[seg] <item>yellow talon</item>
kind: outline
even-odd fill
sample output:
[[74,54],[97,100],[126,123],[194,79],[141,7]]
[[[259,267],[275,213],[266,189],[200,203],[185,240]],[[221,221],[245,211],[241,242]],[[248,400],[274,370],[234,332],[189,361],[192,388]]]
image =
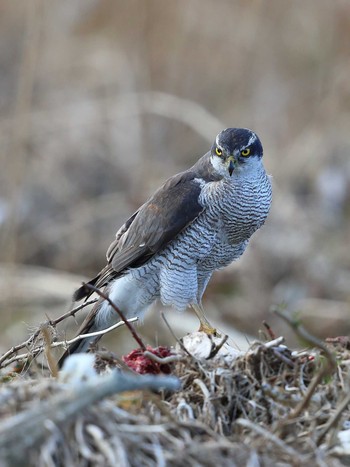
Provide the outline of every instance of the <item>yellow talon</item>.
[[198,331],[201,332],[203,332],[209,335],[211,335],[215,337],[219,337],[220,336],[216,329],[210,326],[208,326],[205,324],[201,323]]
[[211,335],[215,337],[219,337],[220,335],[217,331],[209,322],[206,318],[204,314],[204,311],[201,305],[193,304],[192,307],[194,310],[200,322],[199,332],[203,332],[209,335]]

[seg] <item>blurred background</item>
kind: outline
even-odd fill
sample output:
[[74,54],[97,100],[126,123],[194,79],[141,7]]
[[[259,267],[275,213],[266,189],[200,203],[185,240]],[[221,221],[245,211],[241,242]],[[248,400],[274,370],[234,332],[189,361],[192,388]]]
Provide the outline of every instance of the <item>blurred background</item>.
[[[271,1],[195,0],[50,0],[27,0],[20,2],[0,0],[0,313],[2,326],[1,351],[27,337],[29,329],[47,318],[55,318],[70,308],[72,293],[81,281],[96,274],[105,264],[105,253],[118,227],[168,177],[189,167],[208,150],[218,131],[229,126],[250,127],[262,137],[266,170],[273,175],[274,200],[266,226],[256,233],[242,260],[215,274],[204,297],[208,316],[221,330],[231,333],[233,328],[256,337],[265,319],[277,334],[282,334],[295,344],[289,327],[270,312],[271,306],[286,303],[290,311],[299,311],[309,330],[322,337],[349,333],[350,295],[350,3],[344,0]],[[153,309],[141,330],[151,344],[169,338],[158,311]],[[167,312],[179,336],[198,327],[190,313]],[[75,321],[70,318],[68,335],[76,330]],[[114,334],[111,340],[115,346],[119,338]]]

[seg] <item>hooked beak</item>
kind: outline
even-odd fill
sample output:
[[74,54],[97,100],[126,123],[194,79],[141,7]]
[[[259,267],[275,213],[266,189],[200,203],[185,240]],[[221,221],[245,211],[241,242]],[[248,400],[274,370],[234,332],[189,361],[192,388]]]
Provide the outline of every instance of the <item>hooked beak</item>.
[[232,175],[232,174],[234,170],[236,162],[236,160],[233,156],[229,156],[228,159],[228,170],[231,177]]

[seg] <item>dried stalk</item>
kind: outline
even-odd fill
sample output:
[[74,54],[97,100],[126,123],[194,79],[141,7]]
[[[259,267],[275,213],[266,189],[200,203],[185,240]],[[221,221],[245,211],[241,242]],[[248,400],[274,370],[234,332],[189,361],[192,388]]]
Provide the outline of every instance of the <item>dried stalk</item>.
[[290,315],[280,308],[273,309],[273,311],[290,325],[299,338],[303,339],[305,341],[311,346],[316,347],[323,351],[326,357],[326,363],[314,377],[309,385],[304,398],[289,415],[287,419],[294,419],[300,416],[302,412],[306,410],[317,387],[321,381],[335,370],[337,364],[334,356],[325,344],[307,331],[298,320],[290,316]]
[[[36,340],[39,336],[41,332],[43,326],[47,325],[51,326],[55,326],[67,318],[75,315],[79,311],[89,305],[97,302],[97,298],[86,302],[80,305],[65,313],[56,319],[52,320],[50,319],[41,324],[29,338],[24,342],[13,347],[3,354],[0,358],[0,369],[6,366],[16,360],[16,358],[9,359],[12,355],[17,353],[21,349],[30,347]],[[26,355],[30,355],[29,351]]]
[[151,360],[156,362],[160,364],[167,364],[177,362],[183,360],[183,357],[179,355],[171,355],[167,357],[160,357],[151,352],[146,350],[146,351],[143,352],[143,355]]
[[58,368],[56,360],[53,356],[51,350],[52,340],[52,336],[49,328],[46,324],[41,327],[41,332],[43,337],[44,343],[44,349],[46,358],[50,372],[53,377],[57,377],[58,375]]
[[[174,339],[178,344],[180,347],[187,355],[192,357],[192,356],[185,347],[180,339],[176,336],[167,319],[166,318],[164,313],[162,312],[161,314],[162,318],[166,325],[169,331]],[[195,358],[194,356],[193,358]]]
[[181,387],[178,378],[170,376],[133,375],[114,370],[113,372],[92,378],[88,381],[79,382],[68,386],[66,391],[43,402],[39,402],[31,409],[7,419],[0,426],[0,460],[15,464],[22,464],[27,458],[27,450],[35,446],[44,439],[49,428],[47,424],[48,420],[56,425],[66,425],[68,420],[74,417],[83,410],[89,407],[95,402],[113,394],[125,391],[148,389],[156,390],[165,389],[174,391]]
[[[51,343],[50,348],[62,347],[66,347],[75,342],[79,340],[84,339],[88,337],[101,336],[106,334],[114,330],[119,327],[124,326],[125,323],[121,321],[107,328],[100,331],[92,332],[94,333],[81,334],[69,340],[60,341]],[[9,358],[3,366],[4,367],[16,361],[26,360],[29,358],[34,358],[44,351],[44,345],[40,345],[23,354],[13,356],[12,358]],[[134,322],[139,319],[136,317],[127,321]]]
[[350,402],[350,394],[347,394],[343,400],[341,402],[337,408],[335,412],[329,420],[326,425],[321,432],[317,440],[316,444],[319,446],[322,442],[327,433],[334,427],[337,425],[344,411],[349,404]]
[[304,465],[306,461],[304,457],[297,452],[297,451],[286,444],[279,438],[275,435],[259,425],[254,423],[249,420],[240,418],[241,419],[236,420],[236,424],[249,429],[255,432],[278,447],[294,460],[298,462],[299,465]]

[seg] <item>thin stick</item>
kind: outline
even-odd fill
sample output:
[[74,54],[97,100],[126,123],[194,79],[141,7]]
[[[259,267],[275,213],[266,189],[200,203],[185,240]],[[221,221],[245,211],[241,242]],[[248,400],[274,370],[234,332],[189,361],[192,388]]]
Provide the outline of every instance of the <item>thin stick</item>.
[[249,420],[241,418],[236,420],[236,424],[249,429],[255,432],[274,444],[294,459],[294,460],[298,460],[301,466],[305,461],[305,460],[296,450],[285,444],[282,440],[272,433],[263,428],[262,426],[255,424]]
[[229,336],[228,335],[224,335],[224,336],[220,342],[221,343],[217,344],[211,352],[209,356],[205,359],[208,360],[214,358],[223,346],[227,341]]
[[289,415],[287,419],[292,419],[298,417],[307,407],[317,387],[324,377],[330,374],[337,366],[335,358],[326,345],[306,330],[299,321],[290,316],[283,310],[279,308],[272,310],[290,325],[296,334],[310,345],[320,349],[325,353],[327,363],[315,376],[308,387],[304,398]]
[[168,329],[172,336],[179,345],[184,352],[187,353],[188,356],[195,358],[190,353],[185,347],[181,341],[175,334],[170,325],[163,312],[162,311],[161,315]]
[[343,413],[343,412],[350,402],[350,394],[348,394],[339,405],[335,412],[321,432],[316,442],[317,445],[319,446],[328,432],[329,432],[332,427],[336,426]]
[[[172,376],[135,375],[114,370],[109,373],[91,378],[87,381],[69,385],[66,390],[50,397],[46,400],[31,405],[29,409],[6,419],[0,426],[0,465],[27,465],[25,457],[30,449],[35,449],[47,435],[47,420],[51,421],[57,426],[61,427],[98,401],[113,394],[133,390],[142,390],[146,389],[157,390],[165,389],[174,391],[180,389],[181,385],[179,379]],[[153,429],[148,424],[148,430]]]
[[277,339],[275,338],[277,337],[276,335],[273,331],[269,324],[264,320],[262,323],[266,330],[271,340]]
[[146,350],[143,354],[144,356],[149,358],[149,359],[154,361],[160,364],[166,364],[175,362],[180,361],[184,358],[178,355],[172,355],[163,358],[158,356],[151,352]]
[[54,326],[58,324],[67,318],[71,316],[73,316],[79,311],[87,306],[88,306],[97,302],[99,300],[97,299],[93,299],[86,301],[78,306],[67,312],[56,319],[54,320],[50,320],[48,321],[51,326]]
[[[54,326],[56,325],[68,317],[73,316],[79,311],[89,305],[97,302],[97,299],[93,299],[82,304],[76,307],[62,315],[54,320],[48,320],[40,325],[35,331],[27,340],[22,343],[18,345],[14,346],[0,357],[0,369],[3,365],[1,364],[7,360],[7,359],[20,350],[33,344],[40,334],[43,326],[47,325]],[[10,362],[15,361],[14,359]],[[6,365],[9,363],[7,361]]]
[[43,337],[44,345],[44,350],[46,358],[50,372],[53,377],[57,377],[58,375],[58,368],[57,363],[51,352],[52,338],[52,334],[48,325],[44,325],[42,326],[41,327],[41,333]]
[[84,287],[96,293],[102,298],[107,301],[120,317],[121,319],[129,330],[133,337],[136,341],[142,350],[145,351],[146,347],[142,340],[138,335],[135,329],[132,325],[133,324],[129,323],[124,314],[115,304],[109,297],[109,296],[96,287],[90,284],[83,284]]
[[266,348],[277,347],[285,341],[285,338],[282,336],[278,337],[273,339],[273,340],[263,343],[263,346]]
[[290,316],[290,315],[280,308],[276,308],[272,310],[275,313],[289,324],[297,335],[299,337],[305,341],[311,346],[316,347],[322,350],[326,356],[329,362],[333,368],[336,368],[336,360],[333,354],[329,349],[325,343],[308,332],[301,323],[301,322],[294,318]]
[[[75,337],[70,340],[61,341],[57,342],[53,342],[50,347],[52,348],[61,347],[59,346],[65,347],[79,340],[83,339],[87,337],[92,337],[106,334],[119,327],[123,326],[125,323],[121,321],[106,329],[92,333],[82,334]],[[13,362],[25,359],[27,359],[31,356],[34,358],[44,350],[44,344],[35,348],[24,354],[16,355],[9,359],[4,366],[7,366]],[[133,323],[139,319],[136,317],[128,320]]]
[[[99,331],[83,334],[81,334],[71,339],[71,340],[59,342],[55,342],[51,344],[51,347],[55,347],[59,346],[63,344],[70,345],[75,342],[82,339],[103,335],[104,335],[112,331],[117,328],[122,326],[126,323],[121,321],[109,327]],[[139,319],[136,317],[132,318],[131,318],[126,322],[130,323],[135,322]]]

